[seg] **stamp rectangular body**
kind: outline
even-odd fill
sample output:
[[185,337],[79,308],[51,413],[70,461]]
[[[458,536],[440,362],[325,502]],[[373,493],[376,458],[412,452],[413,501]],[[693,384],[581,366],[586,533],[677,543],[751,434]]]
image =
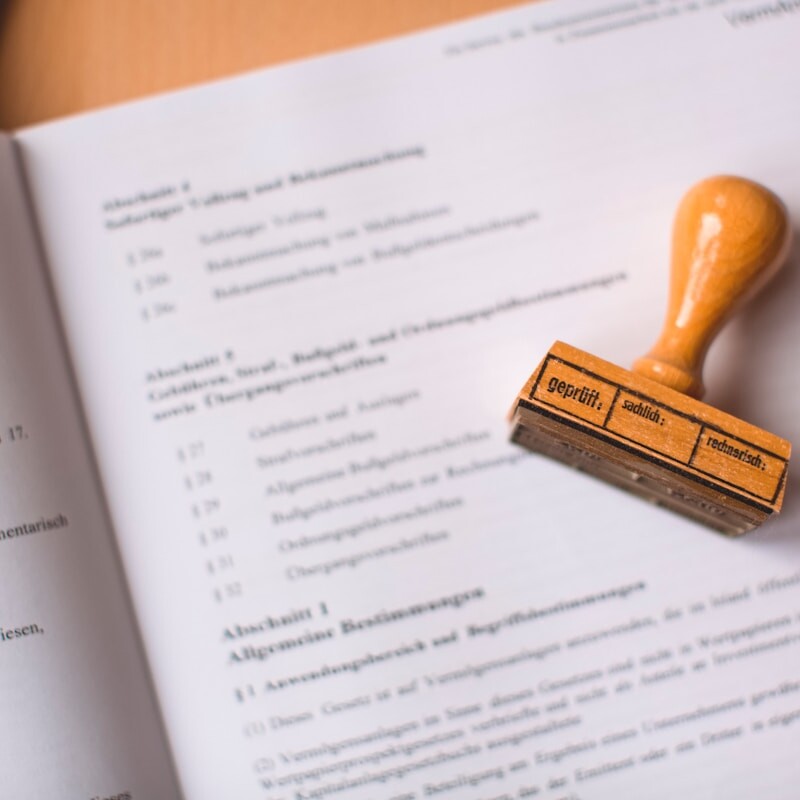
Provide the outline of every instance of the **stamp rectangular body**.
[[534,451],[541,452],[729,534],[738,535],[752,529],[780,508],[785,488],[787,465],[791,449],[788,441],[680,393],[561,342],[556,342],[519,394],[511,413],[513,440]]

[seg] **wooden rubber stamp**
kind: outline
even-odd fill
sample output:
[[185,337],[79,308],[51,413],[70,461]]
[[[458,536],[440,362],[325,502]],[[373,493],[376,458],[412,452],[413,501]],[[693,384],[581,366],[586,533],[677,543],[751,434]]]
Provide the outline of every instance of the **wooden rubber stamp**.
[[781,509],[791,447],[788,441],[701,402],[703,361],[712,339],[734,312],[760,289],[779,268],[787,256],[792,234],[782,202],[764,187],[741,178],[722,176],[699,182],[681,200],[674,223],[670,294],[666,321],[656,345],[628,371],[564,343],[556,342],[518,395],[511,413],[513,442],[587,472],[730,535],[741,535]]

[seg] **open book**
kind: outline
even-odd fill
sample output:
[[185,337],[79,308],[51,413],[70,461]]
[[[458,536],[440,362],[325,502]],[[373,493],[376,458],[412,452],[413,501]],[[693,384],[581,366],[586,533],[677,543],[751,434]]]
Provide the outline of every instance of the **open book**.
[[[647,349],[661,324],[673,208],[688,185],[711,173],[737,173],[765,183],[800,220],[800,114],[797,103],[800,15],[790,3],[653,1],[607,5],[557,1],[22,131],[0,142],[0,713],[2,798],[249,800],[317,798],[794,798],[800,779],[800,491],[791,470],[783,514],[743,540],[731,540],[507,444],[505,413],[533,367],[556,337],[625,365]],[[800,277],[796,258],[720,340],[707,367],[708,401],[789,439],[799,440]]]

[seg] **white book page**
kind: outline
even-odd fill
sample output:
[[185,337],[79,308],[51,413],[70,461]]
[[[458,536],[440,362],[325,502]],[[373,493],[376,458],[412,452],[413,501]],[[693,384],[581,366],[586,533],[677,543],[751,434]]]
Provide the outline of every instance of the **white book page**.
[[[188,798],[649,797],[794,798],[800,775],[796,744],[800,725],[800,496],[792,475],[782,516],[742,541],[724,537],[508,444],[505,415],[520,387],[556,337],[627,366],[657,335],[665,302],[672,211],[688,185],[711,173],[740,173],[773,187],[800,219],[800,116],[795,97],[800,14],[748,15],[747,3],[654,3],[601,7],[586,3],[543,4],[339,56],[307,62],[22,133],[20,139],[116,529],[181,780]],[[706,376],[710,402],[790,439],[798,439],[796,352],[800,284],[795,260],[713,350]]]
[[3,743],[0,749],[0,796],[20,800],[45,798],[177,798],[177,789],[88,448],[31,225],[10,138],[0,136],[0,664]]

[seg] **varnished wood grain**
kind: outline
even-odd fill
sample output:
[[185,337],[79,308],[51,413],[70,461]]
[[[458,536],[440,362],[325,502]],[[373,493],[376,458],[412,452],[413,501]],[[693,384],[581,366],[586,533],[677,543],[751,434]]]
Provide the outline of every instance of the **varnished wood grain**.
[[0,129],[8,130],[50,119],[265,66],[355,46],[519,4],[521,0],[349,0],[334,3],[329,0],[8,0],[0,22]]
[[649,353],[633,365],[634,371],[694,397],[703,395],[702,368],[709,345],[722,326],[778,271],[786,260],[791,234],[787,213],[781,201],[768,188],[736,176],[714,176],[693,186],[681,200],[674,220],[669,301],[665,323],[660,337]]

